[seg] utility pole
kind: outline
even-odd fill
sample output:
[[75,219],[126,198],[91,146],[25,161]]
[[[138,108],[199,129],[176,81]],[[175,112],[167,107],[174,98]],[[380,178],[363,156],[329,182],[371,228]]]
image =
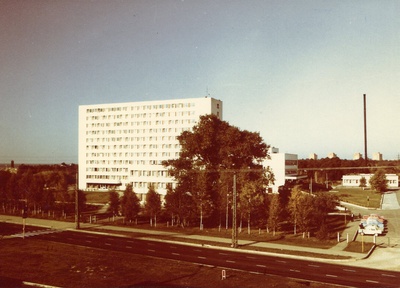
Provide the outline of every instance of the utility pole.
[[232,224],[232,243],[231,247],[236,248],[237,248],[238,244],[237,235],[237,200],[236,181],[236,174],[234,174],[233,179],[233,205],[233,212],[232,219],[233,217]]
[[229,218],[229,188],[227,187],[228,188],[227,191],[227,197],[226,202],[227,200],[226,207],[226,230],[228,230]]
[[76,173],[76,177],[75,194],[75,217],[76,229],[80,229],[80,222],[79,215],[80,217],[79,206],[79,199],[78,182],[78,173]]

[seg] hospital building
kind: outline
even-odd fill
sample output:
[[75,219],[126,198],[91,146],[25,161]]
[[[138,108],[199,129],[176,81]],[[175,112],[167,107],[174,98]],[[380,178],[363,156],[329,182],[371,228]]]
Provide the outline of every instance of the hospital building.
[[135,192],[143,200],[149,186],[154,185],[156,191],[162,195],[166,194],[167,183],[176,186],[173,178],[169,176],[166,168],[162,164],[163,160],[178,159],[181,147],[177,138],[183,131],[192,129],[198,122],[201,115],[214,114],[222,120],[222,101],[209,97],[197,98],[121,103],[86,105],[79,106],[79,189],[87,191],[107,191],[111,189],[124,190],[127,184],[132,184]]

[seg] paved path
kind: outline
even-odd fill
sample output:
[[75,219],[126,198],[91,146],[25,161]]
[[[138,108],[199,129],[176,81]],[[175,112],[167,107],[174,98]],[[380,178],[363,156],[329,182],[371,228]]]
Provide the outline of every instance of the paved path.
[[400,207],[399,202],[397,197],[397,193],[394,192],[390,193],[386,192],[388,193],[384,193],[383,198],[381,210],[396,210],[400,209]]

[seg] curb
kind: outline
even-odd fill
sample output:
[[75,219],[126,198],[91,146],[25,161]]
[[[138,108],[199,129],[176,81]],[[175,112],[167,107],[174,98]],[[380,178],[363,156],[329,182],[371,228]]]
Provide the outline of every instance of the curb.
[[[140,237],[140,240],[147,240],[151,241],[182,245],[196,247],[200,247],[209,249],[220,250],[242,253],[273,256],[278,256],[283,258],[298,259],[321,262],[329,261],[334,262],[349,262],[361,260],[362,258],[357,259],[350,256],[349,255],[350,259],[336,259],[322,258],[310,256],[302,256],[287,254],[283,254],[272,252],[253,250],[242,249],[230,248],[232,247],[217,246],[209,244],[200,244],[181,241],[175,240],[168,240],[162,239],[162,240],[151,237],[143,236],[145,237]],[[72,228],[66,230],[72,231],[91,234],[106,235],[119,237],[126,238],[130,238],[129,236],[116,233],[101,232],[95,231],[81,230],[77,230]],[[321,254],[325,253],[318,253],[310,252],[308,253]],[[341,256],[340,254],[336,254],[337,256]],[[324,254],[327,255],[334,255],[330,254]],[[275,247],[270,249],[276,249]],[[280,249],[283,251],[286,249]]]

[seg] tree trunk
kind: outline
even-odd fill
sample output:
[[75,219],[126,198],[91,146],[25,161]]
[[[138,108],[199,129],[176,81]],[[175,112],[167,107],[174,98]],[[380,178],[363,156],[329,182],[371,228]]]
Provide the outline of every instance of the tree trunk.
[[250,222],[251,218],[250,220],[250,212],[248,215],[248,233],[250,236],[251,233],[251,231],[250,224],[251,226]]

